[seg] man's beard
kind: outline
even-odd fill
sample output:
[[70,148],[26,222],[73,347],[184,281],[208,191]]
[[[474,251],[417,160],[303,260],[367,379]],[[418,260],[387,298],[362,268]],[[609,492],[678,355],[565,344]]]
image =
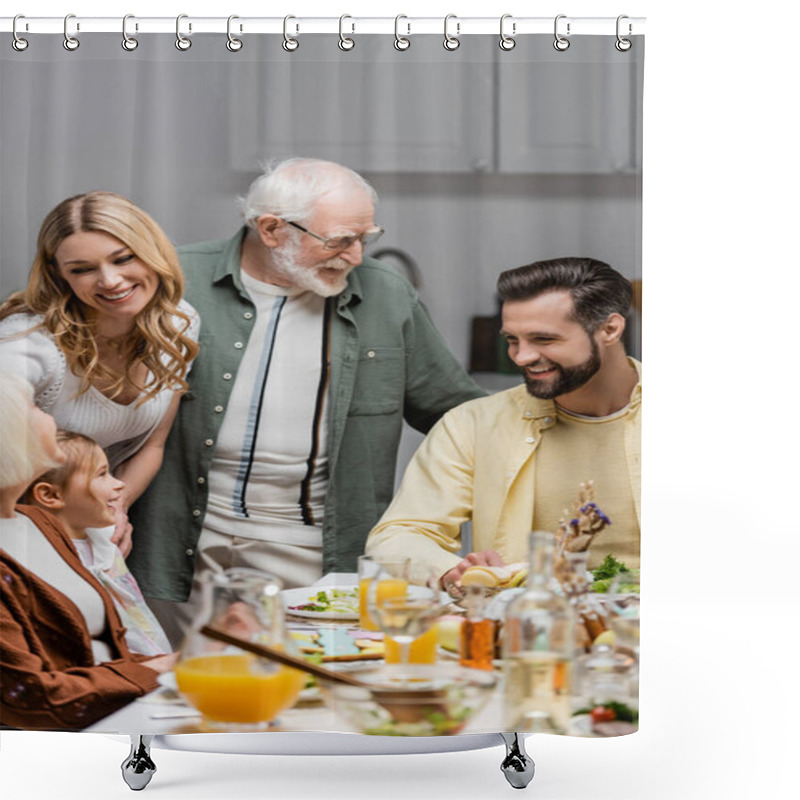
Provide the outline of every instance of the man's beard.
[[[347,276],[353,267],[342,259],[335,256],[328,260],[312,266],[304,266],[297,263],[297,255],[300,249],[300,242],[289,239],[282,247],[276,248],[272,251],[272,262],[278,273],[294,287],[309,291],[323,297],[335,296],[341,293],[347,285]],[[318,273],[319,268],[325,266],[340,269],[340,274],[332,281],[323,279]]]
[[[601,363],[599,348],[593,337],[589,335],[591,354],[587,360],[574,367],[564,367],[554,362],[547,361],[543,362],[539,361],[520,368],[523,373],[527,390],[531,395],[540,399],[550,400],[574,391],[586,384],[600,369]],[[558,374],[552,383],[530,378],[524,370],[531,367],[552,367],[556,369]]]

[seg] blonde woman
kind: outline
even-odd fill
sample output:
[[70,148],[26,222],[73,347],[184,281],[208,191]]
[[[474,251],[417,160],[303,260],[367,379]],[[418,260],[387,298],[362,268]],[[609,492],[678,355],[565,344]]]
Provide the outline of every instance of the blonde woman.
[[0,652],[0,725],[33,730],[80,730],[157,687],[158,674],[171,670],[178,654],[150,656],[133,654],[126,644],[125,631],[111,597],[98,580],[84,567],[61,523],[45,510],[15,504],[30,481],[64,461],[66,455],[59,447],[54,419],[34,405],[31,387],[22,376],[0,372],[0,544],[0,627],[3,636]]
[[0,309],[0,367],[23,376],[33,385],[36,405],[54,416],[59,428],[76,431],[94,439],[106,450],[112,468],[127,485],[121,501],[114,540],[126,556],[130,549],[130,527],[127,522],[127,508],[142,493],[161,465],[163,448],[182,393],[187,389],[186,374],[197,351],[198,319],[193,309],[182,299],[183,279],[177,255],[163,231],[149,215],[126,198],[109,192],[95,191],[64,200],[47,215],[40,229],[36,253],[26,289],[9,297]]

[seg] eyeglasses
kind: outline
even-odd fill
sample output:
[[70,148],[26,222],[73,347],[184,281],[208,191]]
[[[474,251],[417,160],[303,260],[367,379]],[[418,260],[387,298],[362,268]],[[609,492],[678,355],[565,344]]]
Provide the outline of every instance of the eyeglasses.
[[288,224],[322,242],[323,249],[334,252],[343,251],[349,248],[358,240],[364,246],[371,244],[378,240],[384,234],[384,228],[377,227],[359,235],[341,236],[326,238],[311,231],[296,222],[287,220]]

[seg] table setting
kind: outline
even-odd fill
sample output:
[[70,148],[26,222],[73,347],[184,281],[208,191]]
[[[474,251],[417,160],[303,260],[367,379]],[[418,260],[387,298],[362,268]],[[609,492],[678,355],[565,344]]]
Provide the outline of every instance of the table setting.
[[[188,733],[324,731],[398,737],[424,737],[522,730],[508,710],[518,702],[506,692],[510,659],[501,645],[505,616],[514,600],[525,596],[526,586],[506,587],[496,592],[466,580],[460,597],[408,583],[403,571],[407,564],[382,564],[363,557],[357,573],[330,573],[311,586],[282,590],[279,581],[261,573],[226,575],[212,604],[218,612],[194,627],[187,637],[174,672],[162,676],[159,688],[86,729],[92,732],[174,736]],[[601,609],[610,621],[593,642],[578,649],[570,664],[571,690],[559,700],[563,729],[541,727],[539,711],[526,719],[525,731],[546,730],[580,736],[617,736],[636,731],[638,682],[638,593],[638,574],[625,573],[609,584],[605,593],[589,595],[595,609]],[[483,656],[478,655],[474,631],[483,631]],[[526,690],[542,693],[534,678]]]

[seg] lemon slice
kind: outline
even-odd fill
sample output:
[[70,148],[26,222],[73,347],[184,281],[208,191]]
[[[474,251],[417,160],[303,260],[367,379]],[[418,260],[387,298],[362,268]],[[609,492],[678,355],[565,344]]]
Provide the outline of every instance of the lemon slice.
[[604,644],[612,646],[616,645],[615,644],[615,633],[611,630],[605,630],[597,636],[594,640],[593,644]]

